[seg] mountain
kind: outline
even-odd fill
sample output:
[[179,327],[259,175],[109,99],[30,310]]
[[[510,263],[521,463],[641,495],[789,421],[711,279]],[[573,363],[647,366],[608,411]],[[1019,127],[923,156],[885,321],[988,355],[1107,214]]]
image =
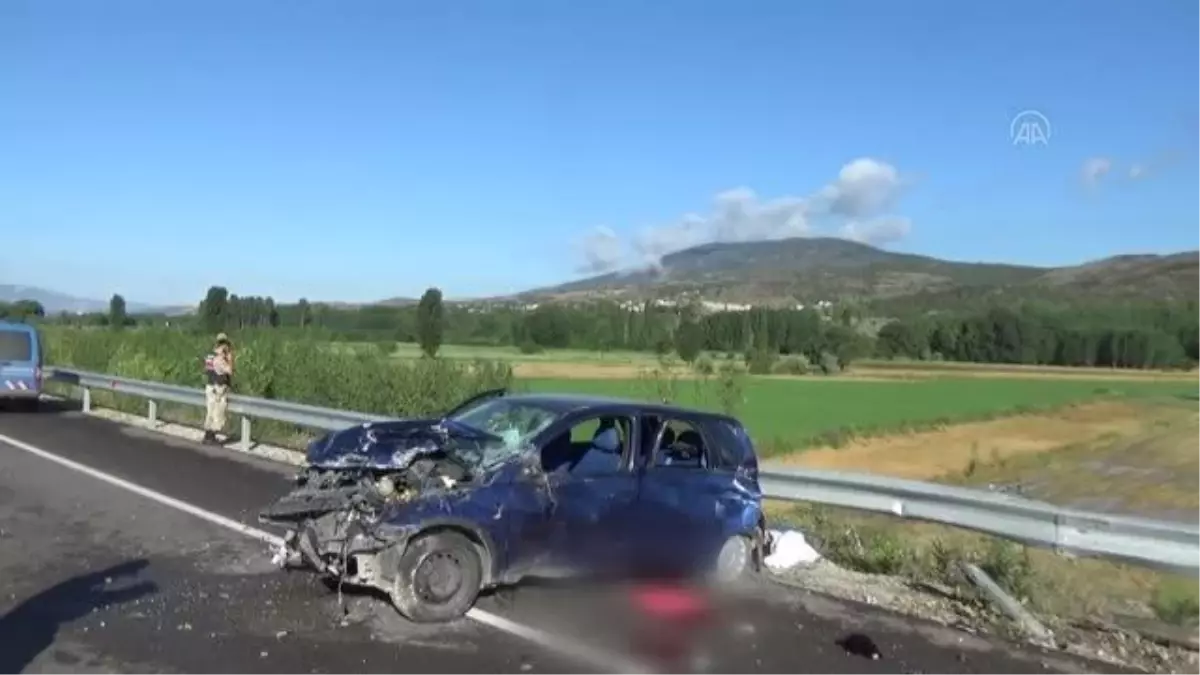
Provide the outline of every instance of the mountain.
[[393,297],[378,302],[377,304],[384,306],[400,307],[417,304],[420,300],[418,298],[402,297]]
[[1032,296],[1046,294],[1059,296],[1195,298],[1200,280],[1200,252],[1192,251],[1166,255],[1126,255],[1067,267],[1045,267],[943,260],[926,256],[886,251],[868,245],[837,238],[795,238],[786,240],[706,244],[665,255],[656,268],[612,273],[521,293],[517,297],[523,300],[605,297],[636,299],[693,296],[716,302],[796,303],[849,298],[874,301],[943,294],[966,295],[999,292]]
[[[32,300],[41,304],[47,314],[56,314],[61,312],[76,313],[107,312],[110,301],[76,297],[55,291],[37,287],[7,284],[0,284],[0,303],[9,303],[21,300]],[[160,313],[175,315],[192,311],[191,307],[159,307],[126,300],[126,310],[129,314],[142,313]]]

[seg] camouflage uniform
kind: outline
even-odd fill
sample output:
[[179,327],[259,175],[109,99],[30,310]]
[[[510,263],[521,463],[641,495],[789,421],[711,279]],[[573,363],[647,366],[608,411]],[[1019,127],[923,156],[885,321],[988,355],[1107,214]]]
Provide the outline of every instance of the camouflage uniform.
[[216,434],[223,430],[226,423],[226,413],[228,405],[228,396],[234,368],[234,359],[230,342],[225,334],[221,333],[217,337],[214,351],[206,358],[205,367],[207,381],[205,386],[206,402],[206,415],[204,425],[204,441],[209,444],[218,442]]

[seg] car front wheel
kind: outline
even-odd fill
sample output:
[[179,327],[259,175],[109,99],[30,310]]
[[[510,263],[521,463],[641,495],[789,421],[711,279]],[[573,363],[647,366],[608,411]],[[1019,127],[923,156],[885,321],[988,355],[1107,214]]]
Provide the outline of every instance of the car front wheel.
[[400,559],[398,572],[390,596],[399,612],[414,622],[423,623],[446,622],[460,617],[471,608],[479,592],[482,579],[482,562],[473,542],[461,533],[450,531],[443,531],[421,536],[411,541]]

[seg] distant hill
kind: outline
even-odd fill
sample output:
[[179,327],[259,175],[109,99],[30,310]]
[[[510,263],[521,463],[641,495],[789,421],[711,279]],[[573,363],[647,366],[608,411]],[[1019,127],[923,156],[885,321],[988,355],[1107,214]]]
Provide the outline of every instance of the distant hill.
[[[61,312],[76,313],[107,312],[109,304],[109,299],[102,300],[78,297],[38,287],[7,284],[0,284],[0,302],[15,302],[19,300],[32,300],[40,303],[48,314],[57,314]],[[175,315],[194,311],[189,307],[159,307],[127,300],[126,307],[128,313],[159,313]]]
[[[1200,250],[1163,255],[1121,255],[1071,266],[1045,267],[944,260],[927,256],[892,252],[839,238],[796,238],[787,240],[707,244],[668,254],[656,268],[606,274],[501,297],[450,300],[448,304],[605,298],[633,300],[692,297],[713,302],[787,304],[853,299],[884,307],[916,309],[967,307],[994,299],[1033,298],[1062,301],[1122,299],[1197,299],[1200,288]],[[41,288],[0,284],[0,303],[28,299],[42,303],[48,313],[107,311],[109,301],[80,298]],[[127,300],[128,312],[177,315],[195,312],[192,306],[156,307]],[[399,307],[417,304],[417,298],[393,297],[373,303],[322,302],[342,310],[372,305]]]
[[1195,298],[1199,284],[1200,252],[1193,251],[1167,255],[1141,255],[1119,256],[1075,266],[1051,268],[1005,264],[951,261],[918,255],[892,252],[839,238],[799,238],[774,241],[706,244],[666,255],[657,268],[607,274],[521,293],[517,297],[525,300],[608,296],[634,299],[694,295],[715,302],[811,302],[851,297],[868,301],[969,290],[1002,290],[1016,294],[1048,293],[1102,297]]
[[420,299],[407,297],[394,297],[378,301],[377,305],[399,307],[417,304]]

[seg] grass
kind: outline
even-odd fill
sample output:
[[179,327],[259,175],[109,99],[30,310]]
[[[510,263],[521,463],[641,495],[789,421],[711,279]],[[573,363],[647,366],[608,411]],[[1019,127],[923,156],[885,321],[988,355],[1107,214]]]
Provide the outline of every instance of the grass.
[[[765,455],[817,445],[838,445],[852,438],[899,430],[907,430],[1057,407],[1103,397],[1144,397],[1187,394],[1195,385],[1165,382],[1124,382],[1103,383],[1063,380],[936,379],[915,381],[860,381],[813,378],[768,378],[746,377],[739,414]],[[519,379],[518,383],[536,391],[565,391],[647,399],[657,398],[657,392],[644,380]],[[677,383],[677,403],[712,408],[716,407],[706,385],[683,381]]]

